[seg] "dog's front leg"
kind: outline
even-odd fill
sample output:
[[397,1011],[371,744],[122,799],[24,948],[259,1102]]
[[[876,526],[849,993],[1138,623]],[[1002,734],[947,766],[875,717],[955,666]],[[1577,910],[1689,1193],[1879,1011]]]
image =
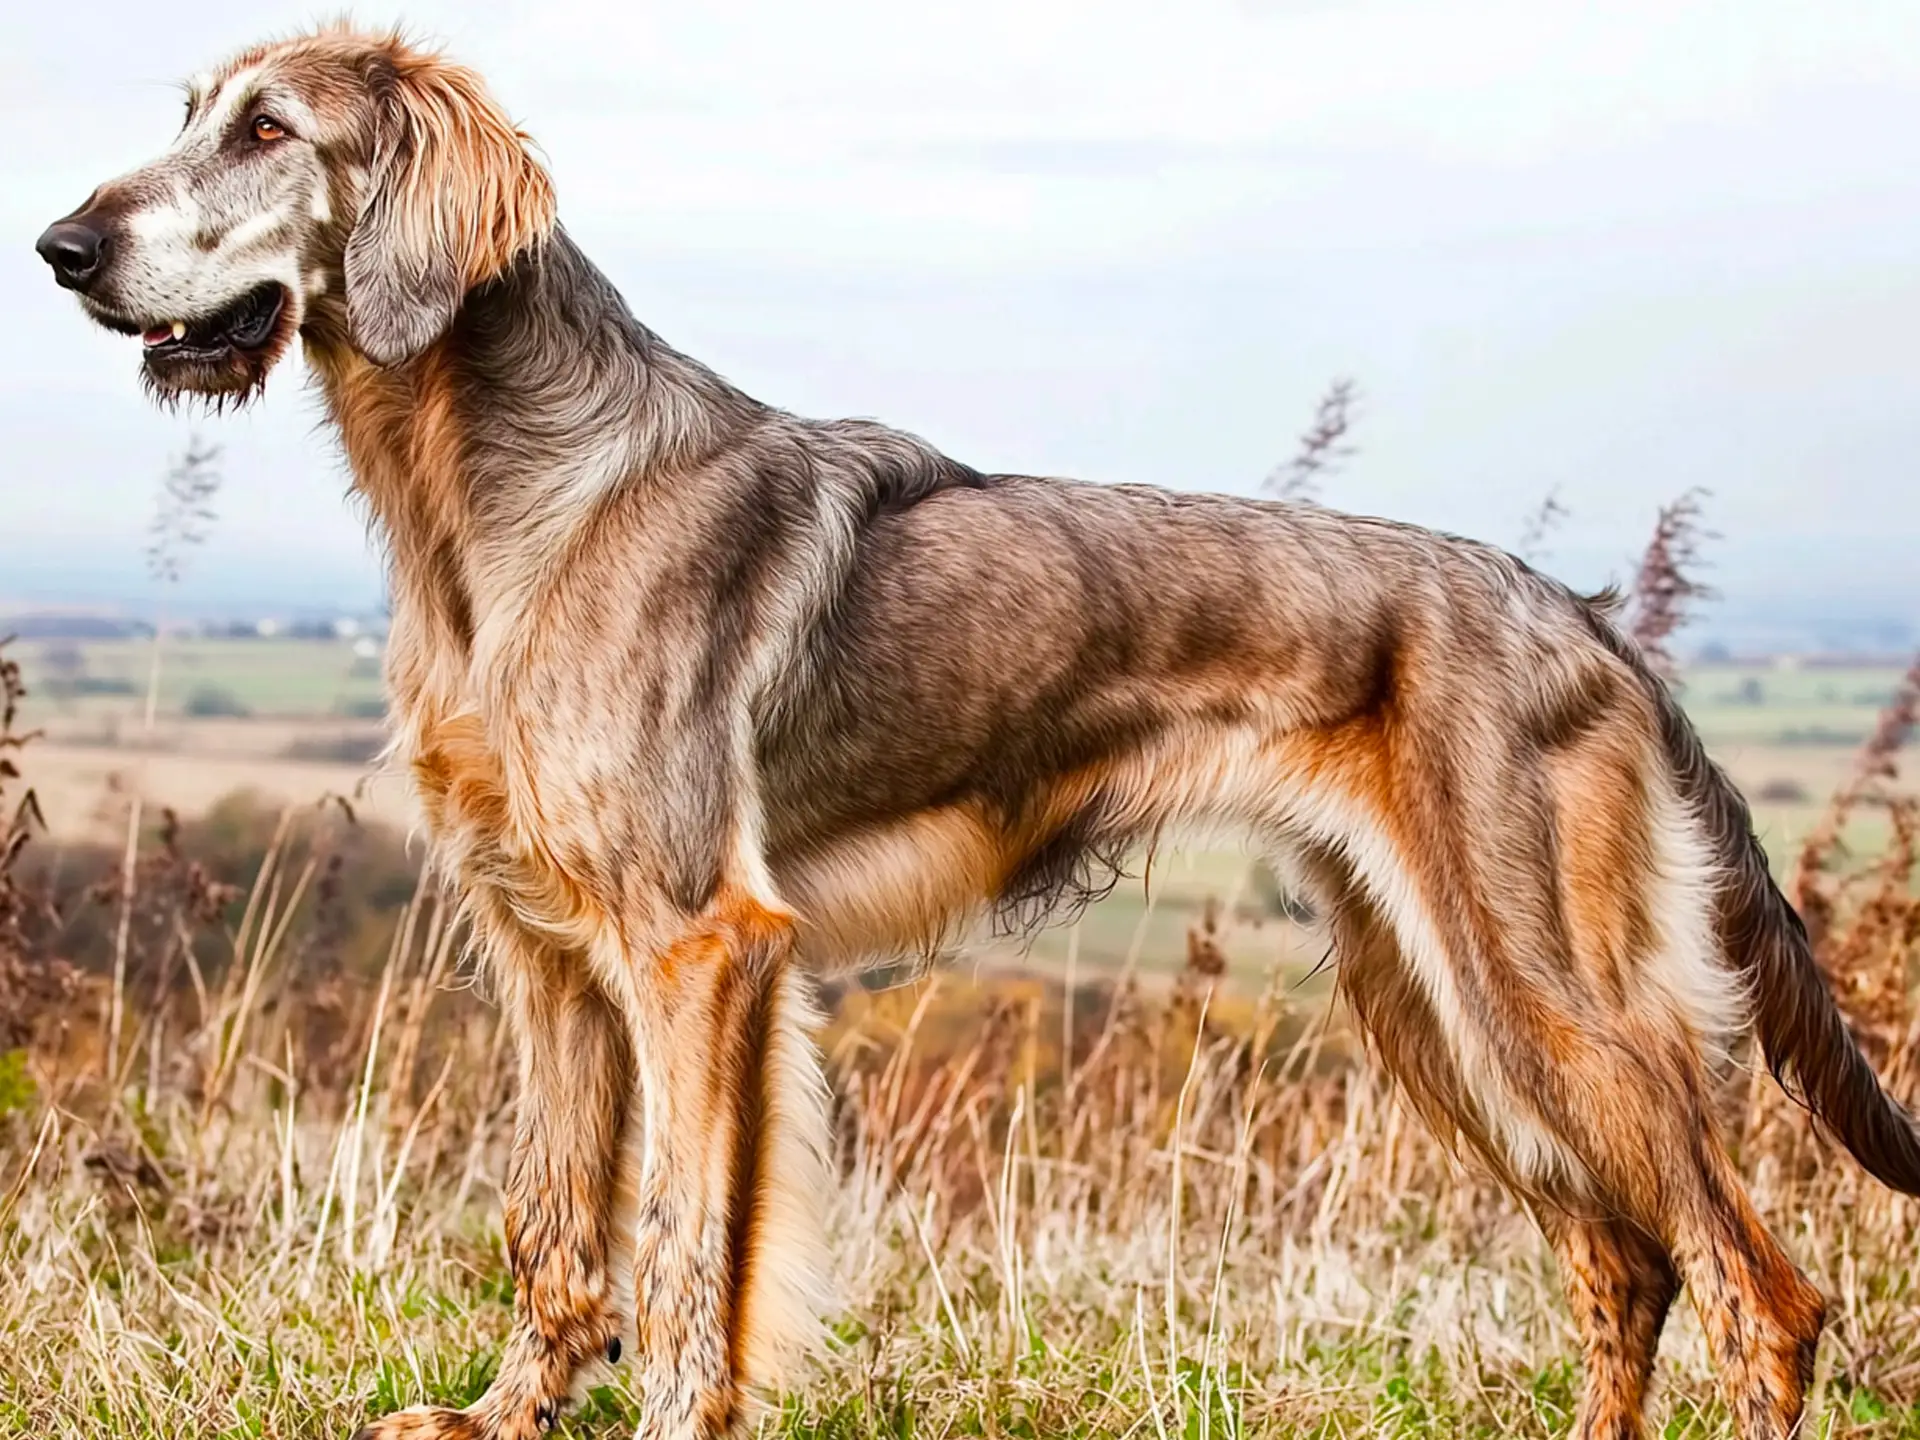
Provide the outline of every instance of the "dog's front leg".
[[502,915],[490,915],[483,895],[476,908],[479,937],[518,1042],[520,1089],[505,1191],[505,1236],[514,1285],[514,1321],[494,1380],[480,1400],[465,1409],[424,1406],[389,1415],[360,1431],[355,1440],[529,1440],[552,1427],[581,1362],[613,1351],[619,1332],[616,1269],[628,1252],[613,1229],[621,1135],[631,1094],[630,1028],[622,1007],[595,982],[584,955],[547,946]]
[[743,1428],[756,1393],[773,1384],[818,1323],[822,1242],[819,1211],[826,1187],[826,1099],[807,1029],[812,1018],[803,977],[795,968],[792,918],[725,883],[700,913],[684,917],[670,941],[628,963],[641,1148],[634,1264],[638,1378],[643,1404],[640,1440],[714,1440]]

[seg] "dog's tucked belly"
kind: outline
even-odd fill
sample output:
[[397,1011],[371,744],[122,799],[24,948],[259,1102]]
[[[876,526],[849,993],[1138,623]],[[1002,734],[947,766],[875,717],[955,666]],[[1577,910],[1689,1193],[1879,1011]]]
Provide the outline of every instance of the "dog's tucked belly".
[[810,966],[823,972],[938,948],[956,941],[990,907],[1011,897],[1033,897],[1044,909],[1071,892],[1085,863],[1112,864],[1114,855],[1145,838],[1178,839],[1192,831],[1252,833],[1271,844],[1288,810],[1284,759],[1259,726],[1191,726],[1036,786],[1013,816],[989,799],[977,798],[913,810],[901,817],[849,827],[817,842],[774,852],[771,869],[781,897],[799,916],[800,946]]

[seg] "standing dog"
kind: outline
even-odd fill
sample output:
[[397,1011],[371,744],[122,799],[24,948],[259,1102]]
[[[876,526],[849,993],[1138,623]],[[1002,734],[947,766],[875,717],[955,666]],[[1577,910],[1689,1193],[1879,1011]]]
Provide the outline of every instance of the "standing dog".
[[391,562],[393,737],[520,1040],[521,1098],[505,1203],[517,1315],[496,1381],[472,1408],[391,1415],[366,1435],[522,1440],[547,1426],[585,1363],[631,1351],[646,1404],[642,1435],[677,1440],[731,1434],[816,1314],[826,1100],[806,1030],[805,972],[937,944],[989,908],[1034,917],[1128,847],[1177,826],[1228,824],[1298,859],[1332,925],[1346,997],[1429,1123],[1468,1144],[1547,1216],[1587,1355],[1580,1435],[1635,1436],[1662,1319],[1683,1280],[1695,1299],[1744,1435],[1786,1437],[1799,1419],[1824,1305],[1759,1222],[1709,1117],[1710,1064],[1745,1029],[1872,1174],[1920,1194],[1920,1139],[1857,1050],[1751,834],[1748,813],[1665,691],[1602,612],[1499,552],[1411,528],[1303,507],[978,472],[879,424],[802,420],[754,401],[646,331],[556,224],[550,181],[476,76],[392,37],[334,29],[252,50],[192,81],[183,131],[163,158],[101,187],[38,248],[96,321],[142,338],[145,383],[159,396],[249,397],[298,335]]

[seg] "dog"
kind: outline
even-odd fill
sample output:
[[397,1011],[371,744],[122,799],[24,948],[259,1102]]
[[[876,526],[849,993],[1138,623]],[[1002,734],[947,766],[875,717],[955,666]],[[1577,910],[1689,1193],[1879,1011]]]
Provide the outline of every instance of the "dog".
[[183,129],[162,158],[100,187],[37,246],[96,322],[142,339],[142,378],[159,399],[247,400],[298,337],[390,564],[392,742],[517,1036],[521,1092],[504,1204],[516,1313],[496,1379],[471,1408],[402,1411],[361,1435],[523,1440],[550,1427],[576,1379],[602,1357],[634,1364],[648,1438],[697,1440],[737,1433],[817,1325],[828,1100],[809,1037],[809,977],[907,952],[936,951],[993,911],[1028,923],[1093,888],[1130,846],[1193,827],[1229,827],[1294,864],[1334,938],[1341,987],[1379,1056],[1435,1131],[1474,1152],[1545,1218],[1586,1353],[1580,1436],[1637,1436],[1661,1323],[1682,1282],[1696,1303],[1743,1436],[1787,1437],[1801,1418],[1824,1302],[1762,1226],[1714,1127],[1710,1080],[1728,1045],[1753,1033],[1777,1073],[1880,1181],[1920,1194],[1920,1136],[1858,1050],[1752,834],[1748,809],[1609,612],[1488,546],[1325,508],[981,472],[879,423],[805,420],[757,402],[644,328],[558,224],[550,177],[478,77],[397,35],[330,28],[255,48],[191,81]]

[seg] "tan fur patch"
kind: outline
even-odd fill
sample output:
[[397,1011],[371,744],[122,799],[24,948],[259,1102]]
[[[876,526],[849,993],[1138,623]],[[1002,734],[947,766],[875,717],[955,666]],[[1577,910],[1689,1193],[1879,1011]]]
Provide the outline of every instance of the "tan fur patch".
[[1557,830],[1559,898],[1567,919],[1571,957],[1590,981],[1616,1005],[1625,1005],[1639,965],[1651,950],[1654,933],[1641,880],[1653,865],[1649,818],[1638,791],[1645,744],[1633,736],[1622,754],[1620,732],[1609,730],[1546,758],[1546,775],[1556,811],[1562,822]]
[[820,969],[846,968],[882,956],[935,952],[955,935],[956,929],[990,902],[1013,863],[1009,842],[976,806],[958,806],[936,811],[922,811],[890,825],[863,831],[779,867],[775,878],[799,917],[799,942],[811,966]]

